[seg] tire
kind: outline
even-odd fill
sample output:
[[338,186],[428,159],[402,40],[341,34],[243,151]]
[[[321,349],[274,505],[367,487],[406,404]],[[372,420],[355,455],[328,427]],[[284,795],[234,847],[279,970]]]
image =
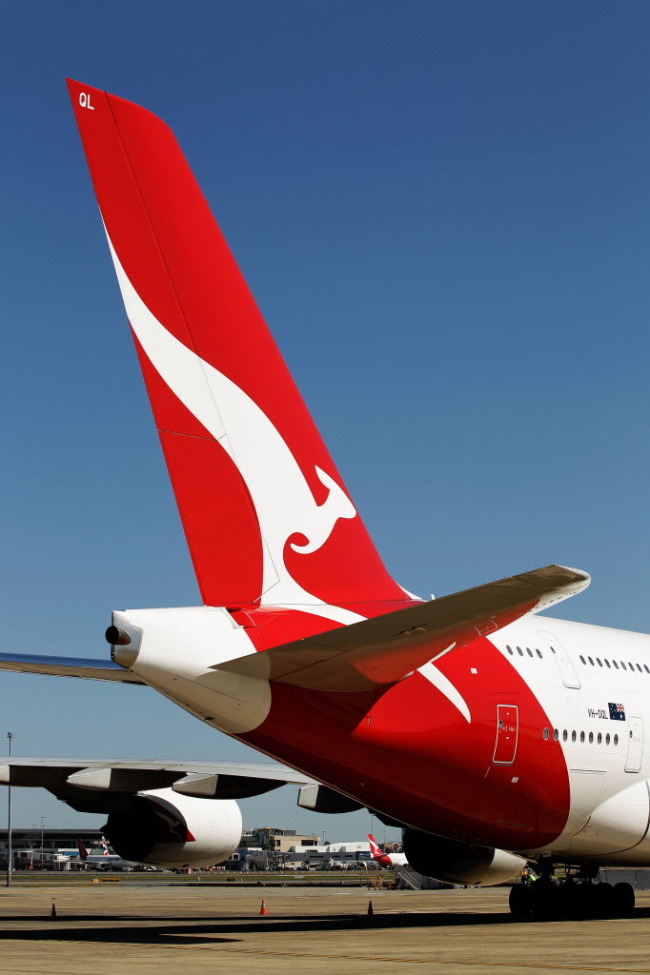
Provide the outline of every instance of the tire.
[[634,890],[629,883],[622,882],[615,885],[613,889],[615,911],[617,916],[622,917],[629,917],[633,915],[635,906],[635,895]]
[[605,918],[614,916],[616,912],[616,903],[613,885],[607,883],[595,884],[594,891],[594,905],[597,917],[601,917]]
[[529,886],[522,884],[516,884],[511,888],[509,896],[509,904],[512,917],[518,920],[527,920],[531,917],[532,903],[532,892]]

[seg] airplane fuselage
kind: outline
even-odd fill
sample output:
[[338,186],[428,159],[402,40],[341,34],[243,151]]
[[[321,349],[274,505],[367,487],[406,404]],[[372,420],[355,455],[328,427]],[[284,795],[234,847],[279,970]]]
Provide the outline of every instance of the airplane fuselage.
[[[523,884],[510,900],[513,913],[523,917],[566,908],[597,915],[630,913],[635,900],[630,886],[590,885],[599,864],[650,863],[650,769],[644,751],[644,726],[649,727],[650,637],[537,616],[589,584],[586,572],[554,564],[425,602],[411,596],[388,573],[170,130],[154,115],[118,97],[70,80],[69,89],[112,257],[180,513],[203,606],[115,612],[108,632],[112,663],[2,654],[2,668],[145,683],[214,727],[293,767],[283,771],[286,782],[303,778],[305,807],[326,810],[328,802],[369,808],[388,821],[404,825],[404,852],[413,869],[452,883],[497,883],[520,875],[527,856],[541,859],[541,875],[532,892]],[[117,853],[154,864],[199,864],[225,858],[238,840],[242,817],[228,793],[229,773],[108,764],[46,763],[45,772],[35,763],[7,763],[0,777],[7,784],[43,784],[77,808],[106,807],[107,833]],[[552,870],[558,862],[581,868],[554,886]],[[262,792],[279,779],[258,779]]]
[[[642,634],[531,616],[444,654],[401,681],[361,692],[320,691],[219,672],[219,662],[263,650],[265,626],[236,625],[227,610],[200,609],[129,611],[128,618],[149,633],[131,670],[177,703],[214,726],[354,798],[357,802],[414,828],[503,849],[578,861],[595,857],[602,863],[650,862],[648,768],[643,749],[643,728],[650,720],[645,682],[650,686],[650,637]],[[295,633],[318,626],[317,619],[278,609],[286,633],[290,615]],[[195,631],[191,656],[178,654],[175,626]]]

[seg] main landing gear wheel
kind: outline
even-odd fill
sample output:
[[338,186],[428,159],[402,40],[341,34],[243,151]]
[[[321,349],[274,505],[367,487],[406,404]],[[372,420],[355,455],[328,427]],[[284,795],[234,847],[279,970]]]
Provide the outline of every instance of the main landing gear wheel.
[[533,908],[532,900],[531,885],[520,883],[513,886],[510,891],[509,898],[509,905],[512,916],[518,920],[525,920],[531,917]]
[[620,882],[614,886],[608,883],[599,883],[586,880],[577,883],[570,877],[562,881],[554,881],[543,877],[531,883],[522,883],[512,886],[509,897],[509,906],[513,918],[520,920],[564,918],[598,918],[629,917],[633,915],[635,903],[635,894],[630,884]]
[[633,915],[635,904],[635,895],[634,890],[629,883],[622,882],[616,884],[613,888],[613,896],[616,912],[616,916],[623,917],[629,917]]

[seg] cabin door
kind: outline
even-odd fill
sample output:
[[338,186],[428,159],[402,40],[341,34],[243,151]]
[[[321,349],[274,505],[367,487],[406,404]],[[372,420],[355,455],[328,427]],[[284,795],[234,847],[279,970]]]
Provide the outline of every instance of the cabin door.
[[641,716],[635,715],[627,715],[628,737],[628,748],[625,769],[626,772],[639,772],[641,769],[643,749],[643,721]]
[[518,707],[514,705],[497,704],[497,721],[495,745],[492,764],[499,765],[512,765],[515,760],[518,738],[519,722]]

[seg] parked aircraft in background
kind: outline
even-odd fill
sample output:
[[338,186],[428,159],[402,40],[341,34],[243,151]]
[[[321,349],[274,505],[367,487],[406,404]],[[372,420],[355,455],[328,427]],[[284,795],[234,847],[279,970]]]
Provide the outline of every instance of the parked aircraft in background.
[[128,861],[116,854],[110,854],[105,837],[102,836],[101,842],[102,850],[102,854],[90,854],[81,839],[77,838],[77,848],[79,852],[79,859],[85,864],[89,866],[95,866],[100,869],[129,869],[137,865],[132,861]]
[[372,834],[368,834],[368,838],[370,847],[371,858],[383,867],[390,867],[408,864],[406,857],[403,853],[386,853],[380,847]]
[[[586,588],[590,577],[581,571],[553,565],[431,601],[418,600],[391,579],[270,335],[172,133],[157,117],[129,102],[71,80],[70,94],[203,601],[201,607],[115,610],[108,632],[111,661],[3,655],[2,668],[150,685],[204,722],[287,764],[283,767],[198,763],[12,759],[0,765],[0,782],[44,786],[78,810],[108,812],[105,830],[115,850],[126,859],[175,866],[217,862],[237,847],[242,822],[234,800],[292,782],[301,785],[299,803],[321,813],[367,808],[384,823],[403,826],[404,854],[415,871],[450,883],[497,884],[520,874],[527,861],[537,862],[540,880],[513,888],[511,904],[515,914],[559,912],[624,913],[633,909],[633,891],[626,885],[591,884],[602,864],[650,864],[649,759],[643,738],[650,721],[650,637],[534,615]],[[554,867],[569,871],[567,882],[552,881]]]

